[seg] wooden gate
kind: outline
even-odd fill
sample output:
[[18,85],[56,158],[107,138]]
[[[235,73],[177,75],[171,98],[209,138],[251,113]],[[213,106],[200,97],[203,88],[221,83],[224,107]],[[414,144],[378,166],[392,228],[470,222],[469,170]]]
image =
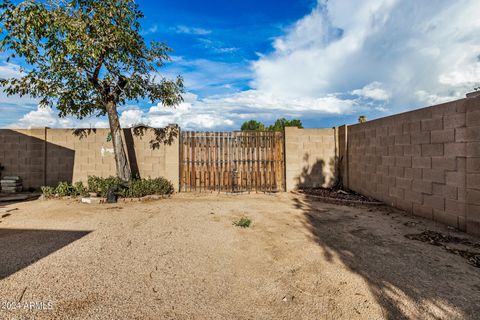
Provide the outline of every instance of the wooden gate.
[[284,136],[282,132],[182,132],[180,139],[180,191],[213,192],[248,192],[252,191],[269,192],[284,191],[285,186],[284,171]]

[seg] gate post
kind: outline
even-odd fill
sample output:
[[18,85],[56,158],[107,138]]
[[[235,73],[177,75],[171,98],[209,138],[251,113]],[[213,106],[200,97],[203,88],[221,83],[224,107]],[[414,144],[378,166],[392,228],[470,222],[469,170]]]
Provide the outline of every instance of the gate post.
[[283,186],[284,192],[287,192],[287,177],[286,179],[287,171],[286,152],[286,128],[284,125],[283,130],[283,150],[282,154],[283,158]]
[[183,165],[183,140],[182,135],[181,128],[182,127],[178,126],[178,133],[179,147],[178,152],[179,156],[178,169],[179,180],[178,185],[178,191],[180,194],[182,187]]

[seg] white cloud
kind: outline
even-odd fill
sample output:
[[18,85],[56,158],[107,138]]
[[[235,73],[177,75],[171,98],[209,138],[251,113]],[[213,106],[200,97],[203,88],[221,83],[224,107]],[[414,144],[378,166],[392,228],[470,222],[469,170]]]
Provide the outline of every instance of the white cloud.
[[104,128],[108,127],[108,122],[107,120],[95,117],[91,117],[79,120],[73,117],[59,118],[57,111],[49,107],[42,107],[38,106],[36,109],[29,112],[24,115],[16,122],[8,126],[11,128],[32,128],[41,127],[76,128]]
[[262,92],[258,90],[249,90],[226,96],[214,97],[205,99],[204,102],[209,105],[220,105],[232,107],[241,107],[245,109],[251,108],[264,111],[273,110],[282,110],[286,112],[298,111],[299,112],[310,111],[327,114],[339,114],[351,111],[356,102],[353,100],[343,100],[334,95],[328,95],[319,98],[303,97],[298,97],[286,98],[282,96],[266,92]]
[[3,78],[18,78],[23,74],[20,66],[16,64],[6,62],[1,65],[0,66],[0,77]]
[[15,127],[24,128],[28,128],[48,126],[54,126],[59,123],[57,118],[54,112],[51,108],[44,108],[38,107],[38,110],[31,111],[23,116]]
[[350,92],[354,95],[381,101],[388,100],[390,97],[390,93],[384,89],[382,88],[382,84],[378,82],[375,81],[365,86],[361,89],[357,89]]
[[480,19],[476,16],[480,9],[480,2],[469,0],[432,2],[411,0],[367,0],[363,1],[345,0],[321,1],[311,13],[294,24],[285,35],[273,41],[275,51],[253,63],[255,89],[278,96],[319,98],[333,93],[349,93],[380,101],[389,100],[389,107],[393,111],[425,103],[415,92],[422,91],[441,97],[462,96],[480,82],[480,65],[478,59],[480,52]]
[[459,86],[466,85],[470,87],[480,83],[480,62],[472,64],[466,64],[464,69],[458,68],[454,70],[440,75],[439,78],[440,83],[447,85]]
[[212,31],[207,29],[194,27],[189,27],[184,25],[180,25],[176,27],[175,30],[178,33],[184,34],[199,35],[207,35],[212,33]]
[[415,94],[415,95],[418,99],[420,101],[428,105],[435,105],[461,98],[461,96],[457,94],[458,95],[449,95],[443,96],[427,92],[422,90],[418,90]]
[[149,28],[141,32],[142,35],[144,36],[156,33],[158,30],[158,25],[155,24],[153,25]]

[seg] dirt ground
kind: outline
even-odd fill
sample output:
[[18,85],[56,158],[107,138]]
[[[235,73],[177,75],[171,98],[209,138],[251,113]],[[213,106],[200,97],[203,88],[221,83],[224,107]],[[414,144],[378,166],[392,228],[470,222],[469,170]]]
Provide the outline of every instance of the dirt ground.
[[[6,209],[19,209],[0,215],[0,319],[480,319],[480,269],[468,264],[466,259],[431,244],[407,239],[406,234],[419,233],[426,229],[467,238],[475,242],[479,240],[428,221],[412,217],[387,207],[350,207],[317,202],[300,195],[286,194],[218,195],[178,194],[169,199],[145,203],[122,203],[111,205],[89,205],[70,200],[31,201],[0,206]],[[242,229],[232,224],[244,215],[252,220],[250,228]]]

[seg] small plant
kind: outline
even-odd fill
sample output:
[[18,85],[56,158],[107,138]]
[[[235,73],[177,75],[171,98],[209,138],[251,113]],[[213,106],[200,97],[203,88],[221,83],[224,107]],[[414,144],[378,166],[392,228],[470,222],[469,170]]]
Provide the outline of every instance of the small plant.
[[239,221],[234,221],[233,224],[235,226],[243,228],[249,228],[251,224],[252,221],[248,218],[247,217],[243,217],[238,220]]
[[41,191],[45,199],[53,198],[55,195],[55,188],[54,188],[50,186],[41,186]]
[[55,194],[56,194],[61,197],[75,195],[76,191],[74,186],[67,182],[60,182],[56,188],[55,189]]

